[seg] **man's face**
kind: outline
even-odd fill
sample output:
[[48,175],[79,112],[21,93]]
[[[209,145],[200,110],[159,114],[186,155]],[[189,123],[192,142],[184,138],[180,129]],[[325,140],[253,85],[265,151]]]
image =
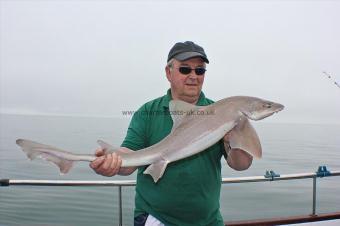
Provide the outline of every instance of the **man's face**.
[[[205,62],[200,58],[194,58],[184,61],[180,61],[174,60],[171,68],[167,66],[166,71],[167,78],[171,85],[172,94],[174,99],[179,99],[188,102],[197,101],[201,91],[204,80],[204,75],[197,75],[194,69],[196,68],[205,68]],[[188,67],[192,69],[189,74],[184,74],[179,71],[179,67]]]

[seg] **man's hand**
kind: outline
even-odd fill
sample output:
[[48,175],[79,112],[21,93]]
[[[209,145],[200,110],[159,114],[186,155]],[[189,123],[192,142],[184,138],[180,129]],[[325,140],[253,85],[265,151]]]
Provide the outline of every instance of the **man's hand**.
[[119,157],[119,152],[126,153],[133,151],[127,148],[121,147],[117,152],[105,154],[105,150],[101,148],[96,149],[95,155],[98,157],[95,160],[90,163],[90,167],[98,174],[105,176],[113,176],[118,174],[123,175],[128,175],[132,173],[136,168],[135,167],[123,168],[121,167],[122,163],[122,160],[120,156]]

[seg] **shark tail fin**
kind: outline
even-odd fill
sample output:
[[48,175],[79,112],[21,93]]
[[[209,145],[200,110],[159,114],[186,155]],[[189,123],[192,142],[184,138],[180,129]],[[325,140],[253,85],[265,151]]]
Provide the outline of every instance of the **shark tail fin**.
[[41,158],[43,159],[51,162],[58,166],[61,174],[66,174],[72,168],[74,161],[65,159],[59,156],[58,157],[58,152],[67,152],[60,149],[47,145],[28,140],[22,139],[18,139],[17,141],[16,139],[16,144],[20,146],[23,151],[25,152],[29,159]]
[[150,174],[152,177],[155,183],[162,177],[169,162],[164,160],[160,160],[160,161],[154,163],[150,165],[145,169],[144,174]]

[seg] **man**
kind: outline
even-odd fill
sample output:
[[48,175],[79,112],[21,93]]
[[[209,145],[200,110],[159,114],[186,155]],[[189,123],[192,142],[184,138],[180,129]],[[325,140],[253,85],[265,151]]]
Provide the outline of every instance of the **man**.
[[[245,170],[252,164],[252,156],[239,149],[230,149],[228,142],[228,133],[223,140],[202,152],[193,156],[169,164],[162,178],[156,184],[149,175],[142,174],[146,167],[138,168],[135,204],[135,225],[215,225],[223,225],[223,220],[219,210],[219,203],[221,183],[221,158],[227,149],[227,162],[230,167],[236,170]],[[135,151],[156,144],[171,132],[172,120],[169,111],[169,103],[171,99],[184,101],[196,105],[204,106],[214,103],[201,92],[205,76],[206,66],[209,62],[203,48],[193,42],[187,41],[183,43],[176,43],[170,51],[165,69],[167,79],[171,85],[166,95],[146,103],[135,113],[130,123],[125,140],[123,142],[119,151],[124,152]],[[98,173],[105,176],[122,175],[129,175],[135,171],[136,167],[121,168],[122,161],[118,153],[104,155],[103,150],[99,148],[95,151],[98,158],[89,165]],[[198,115],[195,117],[204,117],[204,115]]]

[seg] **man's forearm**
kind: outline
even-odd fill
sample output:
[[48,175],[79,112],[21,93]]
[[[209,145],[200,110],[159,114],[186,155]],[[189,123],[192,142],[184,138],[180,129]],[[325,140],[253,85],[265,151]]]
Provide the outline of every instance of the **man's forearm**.
[[124,167],[120,168],[120,169],[118,173],[118,175],[125,176],[130,175],[138,168],[134,167]]

